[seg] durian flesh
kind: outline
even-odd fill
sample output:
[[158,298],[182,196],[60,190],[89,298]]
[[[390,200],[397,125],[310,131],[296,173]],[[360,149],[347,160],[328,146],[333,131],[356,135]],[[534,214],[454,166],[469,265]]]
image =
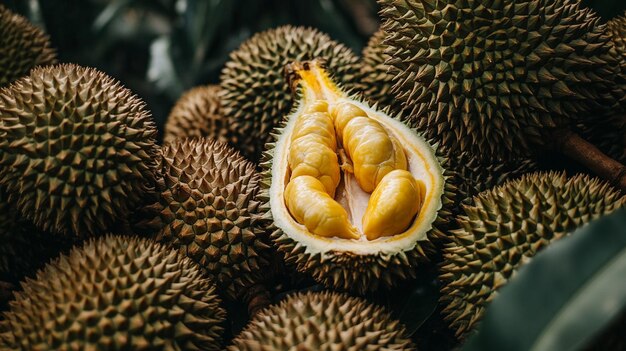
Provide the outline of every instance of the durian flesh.
[[[371,280],[375,278],[386,280],[386,285],[393,285],[389,277],[395,276],[378,271],[384,267],[410,266],[414,263],[407,256],[414,257],[416,249],[424,254],[418,242],[426,242],[442,207],[445,183],[444,171],[433,147],[425,140],[402,122],[344,93],[335,85],[318,61],[291,64],[289,68],[293,86],[300,91],[298,106],[285,120],[284,128],[277,130],[277,139],[268,152],[269,160],[265,165],[271,172],[268,201],[275,227],[279,229],[274,238],[287,260],[297,262],[300,270],[313,269],[313,277],[331,286],[361,291],[374,289],[379,285]],[[334,123],[338,157],[326,157],[327,162],[339,162],[341,166],[341,178],[334,192],[322,183],[320,175],[311,174],[292,177],[292,168],[297,165],[290,164],[295,134],[301,134],[301,121],[319,112],[325,112],[325,104]],[[396,159],[387,175],[374,181],[374,188],[364,192],[356,165],[358,158],[355,151],[374,138],[370,135],[350,136],[347,125],[343,134],[337,132],[342,112],[336,112],[344,106],[362,111],[389,136],[395,149],[391,153]],[[337,228],[337,233],[314,233],[298,213],[315,213],[317,221],[324,221],[323,215],[334,216],[345,209],[350,228],[347,235]],[[364,217],[377,200],[387,212],[382,231],[378,222],[376,235],[366,235],[363,230]],[[290,189],[293,182],[310,183],[320,193],[326,192],[313,200],[304,201],[294,209],[289,203],[309,193],[308,188]],[[341,210],[323,211],[329,200],[337,203]],[[364,155],[364,160],[376,159],[379,149],[374,148],[371,154]],[[315,268],[317,258],[322,264],[334,262],[324,268]],[[363,144],[343,139],[347,137],[362,138]],[[355,269],[353,260],[362,260],[363,268]],[[415,191],[409,192],[407,184],[411,184]],[[305,248],[303,257],[296,251]],[[348,144],[362,144],[355,149]],[[331,147],[334,141],[329,141],[325,147]],[[302,177],[309,178],[306,182],[297,179]],[[395,206],[399,211],[388,210]],[[331,169],[322,164],[321,169]],[[397,225],[404,220],[407,225]],[[320,135],[325,133],[312,131]],[[405,273],[398,273],[399,278]]]

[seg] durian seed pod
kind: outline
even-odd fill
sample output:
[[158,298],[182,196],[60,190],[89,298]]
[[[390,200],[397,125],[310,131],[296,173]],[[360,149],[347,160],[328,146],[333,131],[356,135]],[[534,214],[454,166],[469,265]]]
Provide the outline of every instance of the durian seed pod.
[[487,3],[478,0],[441,2],[425,0],[381,0],[381,14],[384,20],[383,29],[389,34],[384,41],[394,85],[392,92],[404,105],[404,113],[418,129],[456,154],[468,151],[477,158],[490,161],[529,157],[547,148],[555,149],[580,162],[600,176],[626,189],[624,166],[603,154],[574,132],[578,124],[605,126],[607,131],[625,117],[626,105],[623,100],[624,87],[621,83],[624,73],[620,67],[621,58],[610,43],[611,39],[595,13],[581,7],[578,1],[556,0],[492,1]]
[[472,204],[464,208],[465,214],[458,217],[459,229],[452,231],[453,240],[445,249],[440,275],[445,318],[460,339],[473,329],[481,318],[486,306],[522,265],[529,261],[536,253],[551,243],[567,235],[585,223],[622,207],[626,204],[626,197],[603,181],[584,175],[567,178],[564,173],[550,172],[526,174],[517,180],[511,181],[475,196]]
[[[359,293],[395,286],[401,281],[415,277],[415,267],[427,261],[434,252],[435,242],[445,237],[444,232],[450,219],[455,195],[446,161],[435,147],[401,121],[353,97],[347,95],[334,83],[320,63],[316,60],[290,64],[287,70],[298,103],[273,134],[277,140],[268,144],[262,164],[264,171],[264,186],[263,199],[274,229],[271,238],[288,265],[295,266],[298,271],[312,276],[316,281],[334,289],[347,290]],[[357,179],[360,159],[381,156],[380,150],[390,150],[394,150],[392,155],[402,154],[406,162],[401,170],[421,186],[410,189],[405,187],[407,178],[403,176],[390,183],[383,180],[380,184],[404,187],[412,191],[391,190],[388,196],[378,197],[380,201],[374,200],[377,188],[371,194],[363,190]],[[374,134],[350,135],[352,122],[346,123],[342,138],[333,126],[312,126],[312,122],[333,118],[336,125],[353,111],[361,115],[354,118],[354,123],[366,120],[380,128],[388,139],[379,147],[368,148],[367,142]],[[399,232],[386,232],[376,239],[371,238],[363,227],[368,207],[387,209],[395,208],[404,213],[417,203],[421,203],[416,213],[388,217],[377,224],[393,226],[402,221],[408,221],[406,228],[400,228]],[[338,158],[342,159],[341,167],[333,177],[340,179],[333,196],[323,193],[324,186],[311,173],[299,175],[290,159],[302,155],[320,163],[310,165],[309,171],[335,168]],[[323,140],[320,131],[325,131],[327,140],[336,140],[336,150],[328,146],[300,149],[294,139]],[[347,156],[348,144],[365,145],[352,154]],[[311,194],[316,200],[308,199],[297,194]],[[411,200],[416,191],[420,192],[416,201]],[[289,191],[303,186],[304,191]],[[308,220],[297,219],[303,214]],[[316,189],[307,188],[312,183]],[[323,234],[320,229],[329,229]],[[326,150],[324,154],[317,151]]]
[[222,113],[219,95],[219,86],[215,85],[208,85],[206,86],[198,86],[184,93],[175,104],[168,117],[164,129],[164,142],[170,142],[176,139],[180,139],[198,137],[210,137],[222,141],[227,141],[226,137],[227,127],[224,117]]
[[36,278],[22,283],[22,291],[18,292],[0,324],[0,349],[49,350],[55,349],[86,350],[221,350],[222,323],[226,317],[215,291],[215,286],[192,261],[161,245],[145,239],[122,237],[107,235],[87,242],[83,248],[77,248],[55,260],[38,273]]
[[227,350],[234,351],[273,350],[277,351],[300,350],[340,351],[357,350],[416,350],[404,327],[385,310],[362,299],[334,292],[309,292],[294,294],[283,300],[280,304],[272,306],[262,311],[253,318],[249,324],[233,341],[233,345]]
[[17,79],[28,74],[30,70],[37,66],[44,65],[50,65],[56,63],[56,53],[52,48],[48,37],[43,31],[32,24],[25,18],[12,12],[0,3],[0,87],[5,86]]
[[69,251],[72,245],[72,240],[55,235],[39,230],[31,223],[23,218],[16,209],[10,206],[6,201],[6,194],[0,189],[0,280],[16,283],[25,277],[29,277],[42,267],[52,258],[57,256],[63,252]]
[[283,26],[259,33],[247,40],[236,50],[230,54],[230,59],[221,72],[222,104],[230,134],[229,142],[238,147],[244,156],[254,162],[258,162],[264,149],[265,143],[271,139],[270,133],[289,112],[292,100],[289,87],[283,76],[284,66],[293,61],[310,60],[316,58],[325,59],[329,68],[345,84],[352,84],[358,76],[358,58],[349,48],[333,40],[327,35],[312,28]]
[[261,175],[255,171],[255,166],[226,144],[210,139],[193,139],[177,140],[163,147],[160,172],[163,176],[163,183],[160,190],[158,203],[151,205],[157,216],[154,221],[161,224],[155,240],[168,244],[181,251],[204,269],[214,278],[221,292],[231,299],[239,298],[253,285],[261,282],[268,264],[267,257],[269,246],[264,242],[266,221],[260,208],[261,203],[257,198],[260,188]]
[[392,77],[388,72],[390,67],[384,63],[388,56],[385,52],[385,47],[382,42],[387,34],[381,29],[380,29],[372,35],[364,49],[363,48],[359,75],[360,79],[355,83],[355,90],[363,93],[364,97],[373,104],[378,104],[382,106],[388,106],[395,112],[401,111],[401,106],[394,97],[391,91],[393,83]]
[[17,207],[25,217],[32,221],[42,230],[79,236],[99,235],[108,231],[140,203],[142,197],[155,182],[156,157],[158,148],[155,142],[156,128],[143,102],[113,79],[97,70],[70,64],[33,69],[27,76],[0,91],[0,183],[7,191],[9,202]]

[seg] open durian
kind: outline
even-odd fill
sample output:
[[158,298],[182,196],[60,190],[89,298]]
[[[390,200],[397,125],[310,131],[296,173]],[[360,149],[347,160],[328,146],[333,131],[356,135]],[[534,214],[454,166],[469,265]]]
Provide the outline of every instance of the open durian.
[[299,271],[310,273],[318,281],[335,288],[362,292],[396,284],[400,280],[414,276],[415,265],[426,257],[433,247],[431,240],[441,235],[438,227],[444,224],[450,202],[444,169],[434,147],[402,122],[347,95],[331,80],[318,60],[291,64],[287,69],[292,87],[299,92],[298,105],[285,120],[284,126],[275,130],[276,142],[271,144],[264,163],[267,189],[264,196],[277,230],[272,235],[278,250],[284,253],[286,262],[295,264]]

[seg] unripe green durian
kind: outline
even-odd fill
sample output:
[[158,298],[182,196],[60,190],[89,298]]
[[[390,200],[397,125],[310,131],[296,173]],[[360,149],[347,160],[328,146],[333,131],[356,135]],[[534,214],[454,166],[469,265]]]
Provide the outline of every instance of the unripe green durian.
[[626,205],[626,198],[606,183],[585,175],[579,175],[569,178],[563,173],[532,173],[474,196],[473,203],[464,208],[465,214],[458,217],[459,229],[452,232],[452,242],[445,247],[440,279],[443,285],[441,301],[445,304],[444,313],[446,319],[458,337],[464,336],[475,327],[488,303],[493,299],[498,289],[507,283],[517,270],[543,248],[592,220]]

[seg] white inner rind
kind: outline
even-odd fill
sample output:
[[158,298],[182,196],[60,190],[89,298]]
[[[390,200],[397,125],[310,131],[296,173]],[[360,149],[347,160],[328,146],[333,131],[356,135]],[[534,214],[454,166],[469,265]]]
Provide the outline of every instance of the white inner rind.
[[[333,251],[348,252],[361,255],[395,252],[414,249],[416,242],[426,240],[426,236],[441,209],[444,184],[443,170],[437,159],[434,151],[428,142],[402,123],[370,108],[365,104],[335,95],[336,99],[328,103],[347,101],[356,105],[386,128],[388,132],[396,138],[404,148],[408,163],[408,169],[415,178],[424,181],[426,193],[422,207],[412,225],[404,232],[393,236],[381,237],[369,242],[363,235],[359,241],[334,237],[328,238],[309,233],[305,226],[295,221],[286,207],[284,199],[284,191],[288,181],[288,159],[293,129],[297,119],[304,114],[305,103],[301,104],[296,111],[291,114],[283,131],[276,142],[272,164],[272,175],[270,191],[270,203],[274,222],[286,235],[305,246],[307,252],[313,254]],[[361,218],[368,202],[362,200],[363,193],[369,199],[369,195],[361,190],[362,194],[350,193],[361,198],[359,206],[348,212],[353,216],[352,223],[361,231]],[[346,199],[337,199],[345,207]],[[355,181],[351,186],[358,186]],[[343,173],[344,181],[347,176]]]

